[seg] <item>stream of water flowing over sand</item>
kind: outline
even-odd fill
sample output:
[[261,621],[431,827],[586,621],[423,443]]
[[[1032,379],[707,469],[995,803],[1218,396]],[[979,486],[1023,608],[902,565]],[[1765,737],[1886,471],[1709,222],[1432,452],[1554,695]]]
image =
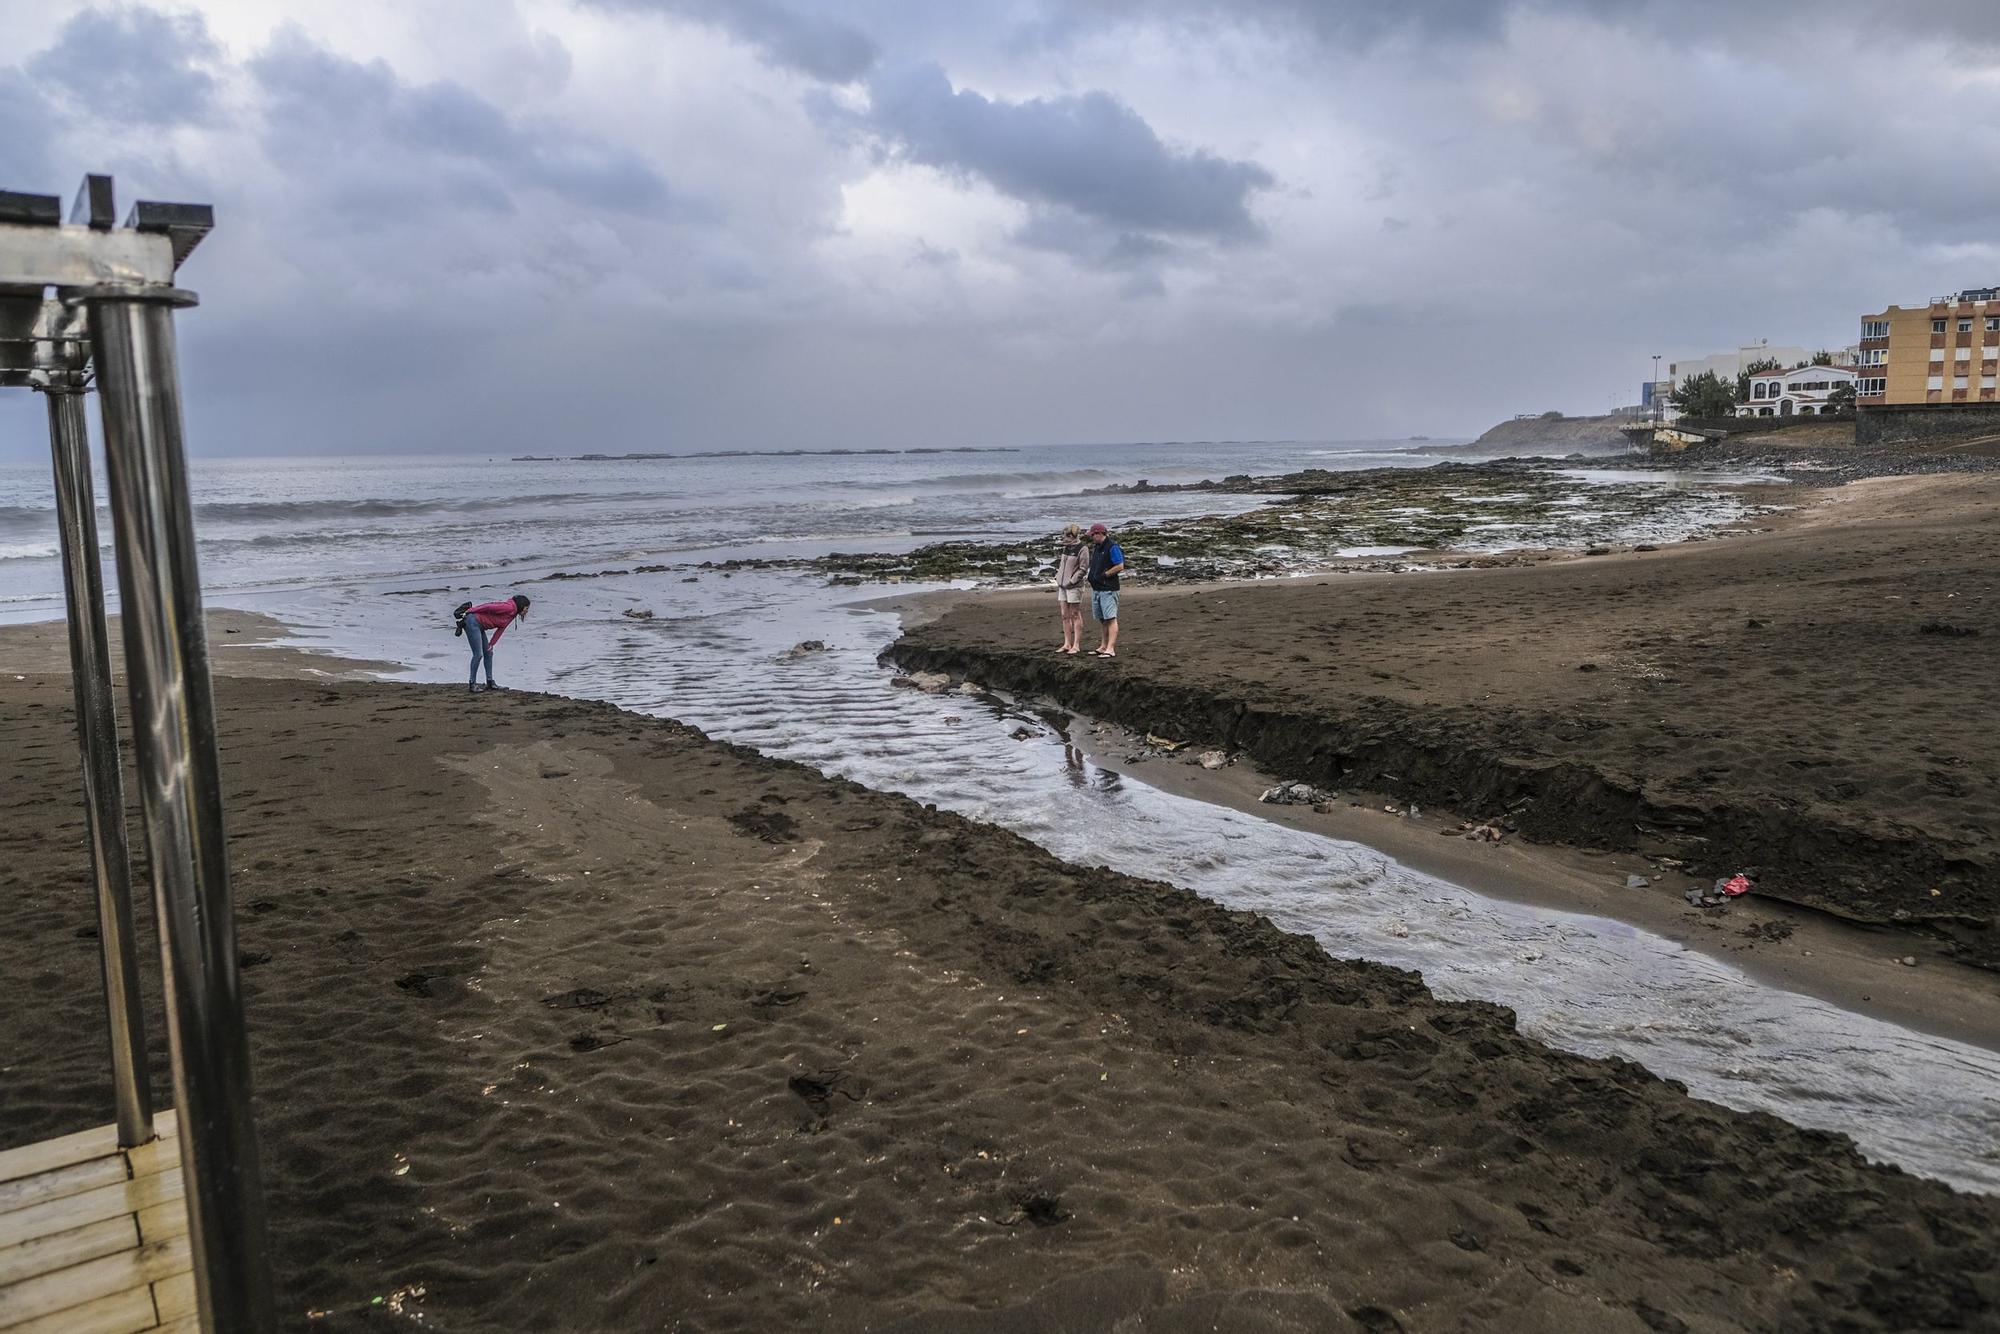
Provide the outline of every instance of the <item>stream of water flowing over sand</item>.
[[[1499,901],[1416,872],[1373,850],[1158,790],[1132,775],[1088,761],[1049,717],[994,696],[932,695],[894,686],[876,656],[900,631],[897,615],[857,605],[880,590],[834,590],[794,575],[596,580],[574,624],[547,625],[515,642],[511,680],[692,722],[713,735],[1009,828],[1067,859],[1177,883],[1230,906],[1258,910],[1286,929],[1314,934],[1332,954],[1373,959],[1418,970],[1441,997],[1492,999],[1516,1009],[1524,1032],[1578,1053],[1625,1056],[1716,1101],[1851,1135],[1869,1156],[1970,1189],[2000,1192],[2000,1053],[1909,1030],[1763,983],[1721,961],[1621,922]],[[785,661],[790,645],[815,638],[828,650]],[[649,621],[618,616],[621,606],[656,611]]]

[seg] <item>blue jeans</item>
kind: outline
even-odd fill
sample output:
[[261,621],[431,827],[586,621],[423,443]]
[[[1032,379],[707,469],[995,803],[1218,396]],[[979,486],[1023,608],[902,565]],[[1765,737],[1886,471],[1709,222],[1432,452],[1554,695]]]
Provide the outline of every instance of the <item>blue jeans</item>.
[[470,685],[475,685],[483,662],[488,686],[493,684],[492,650],[489,644],[485,627],[474,616],[468,615],[465,620],[466,636],[470,644],[471,657],[468,681]]

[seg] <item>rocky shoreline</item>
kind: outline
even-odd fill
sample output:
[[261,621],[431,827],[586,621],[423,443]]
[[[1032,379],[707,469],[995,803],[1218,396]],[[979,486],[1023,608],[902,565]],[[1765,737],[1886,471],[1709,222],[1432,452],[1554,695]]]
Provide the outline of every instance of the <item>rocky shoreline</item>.
[[[1491,563],[1499,549],[1529,550],[1682,539],[1720,519],[1750,516],[1765,509],[1719,485],[1712,490],[1671,489],[1639,483],[1605,485],[1562,475],[1554,461],[1519,459],[1341,472],[1314,470],[1274,477],[1235,476],[1190,484],[1113,486],[1082,495],[1078,515],[1089,517],[1089,496],[1196,493],[1271,497],[1238,513],[1194,515],[1119,526],[1132,574],[1153,585],[1188,584],[1325,570],[1383,571],[1430,565]],[[805,570],[823,573],[835,584],[974,581],[1000,587],[1045,583],[1053,576],[1052,538],[938,542],[904,553],[837,553],[819,558],[742,560],[716,563],[712,568]]]
[[[1874,478],[1989,473],[2000,469],[2000,446],[1979,445],[1924,451],[1888,448],[1864,449],[1849,444],[1828,443],[1824,437],[1804,432],[1752,432],[1667,453],[1629,452],[1591,461],[1589,466],[1609,470],[1669,469],[1696,475],[1717,472],[1765,471],[1783,475],[1788,482],[1811,487],[1832,487]],[[1852,427],[1845,428],[1851,443]]]

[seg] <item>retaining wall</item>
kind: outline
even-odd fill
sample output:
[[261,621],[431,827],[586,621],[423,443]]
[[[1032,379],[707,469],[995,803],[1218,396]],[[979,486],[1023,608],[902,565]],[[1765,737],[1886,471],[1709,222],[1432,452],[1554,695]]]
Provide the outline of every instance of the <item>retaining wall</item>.
[[1861,409],[1856,418],[1856,443],[1863,446],[1943,443],[1989,435],[2000,435],[2000,403],[1874,407]]

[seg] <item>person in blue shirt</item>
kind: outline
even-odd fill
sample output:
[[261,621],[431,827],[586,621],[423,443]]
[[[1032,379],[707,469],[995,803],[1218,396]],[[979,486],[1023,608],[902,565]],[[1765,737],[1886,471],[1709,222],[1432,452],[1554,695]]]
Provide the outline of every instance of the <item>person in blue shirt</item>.
[[1118,596],[1121,573],[1124,567],[1122,550],[1110,537],[1104,523],[1095,523],[1090,530],[1092,549],[1087,579],[1092,589],[1092,611],[1100,626],[1101,643],[1092,656],[1115,659],[1118,636]]

